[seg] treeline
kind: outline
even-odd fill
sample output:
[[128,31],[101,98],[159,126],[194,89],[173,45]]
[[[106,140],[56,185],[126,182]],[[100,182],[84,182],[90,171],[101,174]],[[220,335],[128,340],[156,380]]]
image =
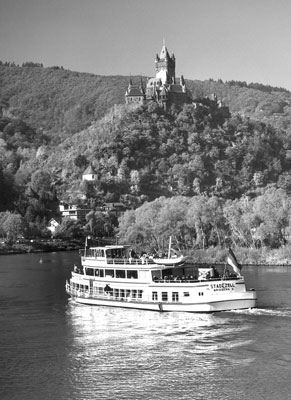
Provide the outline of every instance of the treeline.
[[57,66],[45,68],[34,63],[28,62],[20,66],[0,64],[0,76],[1,82],[0,105],[4,105],[6,115],[23,120],[37,131],[42,130],[54,138],[59,137],[63,138],[67,135],[71,135],[91,125],[92,121],[96,121],[105,114],[115,103],[124,103],[124,97],[129,78],[113,76],[99,76],[87,73],[81,73],[67,70]]
[[192,197],[178,196],[171,198],[160,197],[152,202],[147,202],[137,209],[128,211],[120,218],[118,237],[121,242],[132,243],[138,248],[145,248],[151,251],[165,249],[171,235],[174,247],[183,250],[204,249],[214,246],[225,247],[229,246],[253,248],[254,249],[264,247],[277,248],[283,246],[289,239],[291,231],[291,200],[283,189],[277,189],[271,186],[265,189],[261,195],[253,199],[246,196],[233,200],[227,200],[214,196],[200,195]]
[[264,92],[271,93],[275,91],[276,92],[283,92],[290,93],[290,91],[284,88],[280,87],[273,86],[269,85],[259,84],[261,83],[256,83],[250,82],[252,83],[248,83],[245,81],[238,81],[232,80],[230,81],[226,81],[227,84],[231,86],[238,86],[244,88],[242,87],[258,90]]

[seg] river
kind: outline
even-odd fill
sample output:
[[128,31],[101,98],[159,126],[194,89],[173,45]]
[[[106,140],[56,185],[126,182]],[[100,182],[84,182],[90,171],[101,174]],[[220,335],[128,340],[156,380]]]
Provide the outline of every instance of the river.
[[115,309],[76,305],[67,298],[64,286],[74,262],[78,262],[78,253],[55,253],[0,256],[0,400],[7,400],[140,400],[182,400],[207,400],[284,400],[291,399],[291,267],[245,267],[243,271],[248,287],[255,287],[258,295],[258,308],[251,310],[210,314],[164,313],[146,311]]

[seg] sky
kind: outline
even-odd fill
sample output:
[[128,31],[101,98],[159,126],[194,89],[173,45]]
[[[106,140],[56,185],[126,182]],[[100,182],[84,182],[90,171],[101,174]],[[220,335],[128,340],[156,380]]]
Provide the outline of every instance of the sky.
[[0,60],[14,62],[21,65],[25,60],[41,63],[46,67],[58,65],[73,71],[87,72],[99,75],[130,75],[155,76],[154,56],[160,53],[164,40],[170,54],[174,53],[176,58],[176,77],[182,75],[187,79],[205,80],[211,78],[225,81],[234,80],[259,83],[291,89],[291,0],[285,0],[42,0],[0,0]]

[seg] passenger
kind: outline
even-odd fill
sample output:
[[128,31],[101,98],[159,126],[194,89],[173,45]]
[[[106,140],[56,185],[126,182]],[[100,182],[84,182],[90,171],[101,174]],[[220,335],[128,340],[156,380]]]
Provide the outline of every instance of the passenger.
[[130,249],[129,253],[129,257],[132,258],[138,258],[137,254],[136,253],[133,249]]

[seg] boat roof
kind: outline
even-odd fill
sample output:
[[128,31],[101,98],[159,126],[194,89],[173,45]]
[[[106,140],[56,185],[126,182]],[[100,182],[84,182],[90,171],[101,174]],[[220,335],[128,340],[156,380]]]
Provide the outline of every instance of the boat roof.
[[129,248],[132,246],[128,245],[106,245],[104,246],[98,246],[90,247],[90,249],[106,249],[104,250],[109,249],[118,249]]

